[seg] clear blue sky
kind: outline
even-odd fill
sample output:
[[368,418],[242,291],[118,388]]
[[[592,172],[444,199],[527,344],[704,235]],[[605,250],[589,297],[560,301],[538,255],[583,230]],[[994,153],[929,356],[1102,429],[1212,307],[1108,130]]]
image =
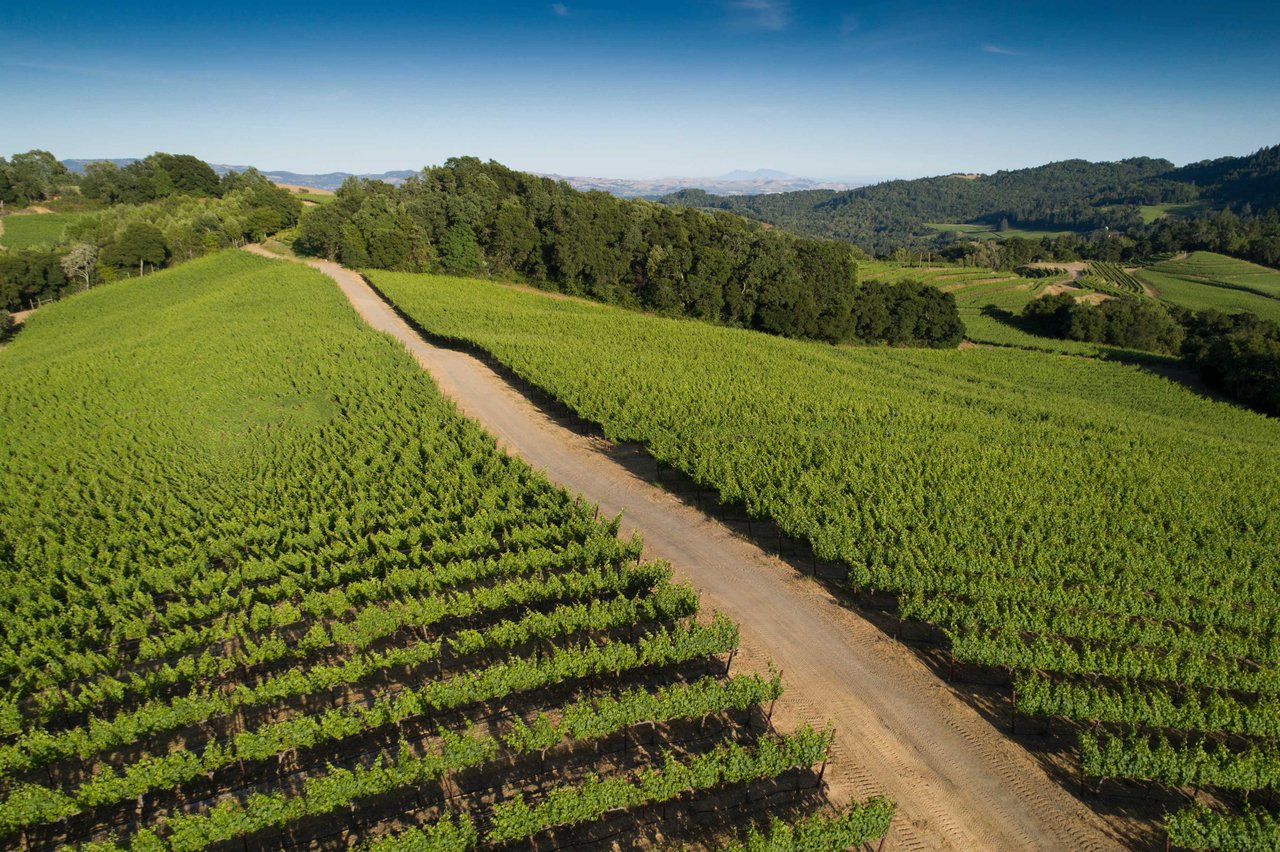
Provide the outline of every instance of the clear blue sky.
[[0,155],[42,146],[62,157],[135,157],[156,150],[194,154],[210,161],[301,171],[378,171],[435,164],[452,155],[473,154],[526,170],[615,177],[718,174],[736,168],[770,167],[808,176],[908,176],[1021,167],[1064,158],[1114,159],[1147,153],[1181,163],[1280,144],[1280,4],[1273,2],[969,2],[950,4],[749,0],[499,2],[151,4],[66,2],[8,2],[0,19]]

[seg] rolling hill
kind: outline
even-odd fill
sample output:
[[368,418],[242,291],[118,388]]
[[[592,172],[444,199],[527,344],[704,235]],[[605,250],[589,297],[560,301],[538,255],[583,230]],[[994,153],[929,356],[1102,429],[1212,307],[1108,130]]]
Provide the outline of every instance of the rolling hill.
[[[1143,157],[1114,162],[1093,163],[1083,160],[1069,160],[1032,168],[978,175],[960,174],[886,182],[842,192],[823,190],[726,198],[691,189],[663,198],[664,203],[733,212],[805,235],[846,240],[880,255],[902,246],[924,246],[963,236],[966,225],[1001,231],[1012,228],[1035,232],[1114,230],[1143,225],[1145,207],[1148,218],[1178,214],[1174,206],[1202,202],[1195,210],[1229,208],[1258,213],[1280,205],[1280,145],[1242,157],[1230,157],[1179,167],[1167,160]],[[1156,204],[1170,206],[1153,213]]]

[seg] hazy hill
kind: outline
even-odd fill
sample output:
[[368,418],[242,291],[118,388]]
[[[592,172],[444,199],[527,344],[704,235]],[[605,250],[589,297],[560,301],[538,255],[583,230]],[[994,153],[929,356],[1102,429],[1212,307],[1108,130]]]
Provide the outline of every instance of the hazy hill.
[[849,240],[872,252],[883,253],[903,245],[921,245],[935,242],[946,224],[974,224],[1049,231],[1087,231],[1125,228],[1142,223],[1141,206],[1201,201],[1205,208],[1260,212],[1280,206],[1280,145],[1242,157],[1228,157],[1177,168],[1168,160],[1142,157],[1115,162],[1063,161],[1033,168],[998,172],[988,175],[956,174],[912,180],[895,180],[841,192],[811,189],[795,192],[728,197],[691,187],[663,198],[668,203],[692,207],[728,210],[809,236]]
[[819,180],[794,176],[774,170],[759,169],[754,171],[735,170],[718,177],[671,177],[652,179],[633,179],[568,176],[553,174],[541,175],[568,182],[573,188],[585,191],[595,190],[607,192],[621,198],[658,198],[674,193],[691,190],[722,196],[765,195],[823,188],[835,191],[851,189],[855,184]]

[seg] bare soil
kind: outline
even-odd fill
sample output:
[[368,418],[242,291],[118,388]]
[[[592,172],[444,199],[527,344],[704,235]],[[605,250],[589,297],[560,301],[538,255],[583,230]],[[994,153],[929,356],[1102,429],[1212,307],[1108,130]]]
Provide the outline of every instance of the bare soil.
[[305,187],[300,185],[276,182],[275,185],[297,194],[304,195],[331,196],[336,194],[333,191],[311,187]]
[[1078,302],[1096,305],[1113,298],[1110,294],[1098,292],[1092,292],[1076,297],[1076,301]]
[[1080,288],[1069,282],[1065,281],[1047,285],[1042,289],[1041,296],[1044,297],[1058,295],[1062,293],[1069,293],[1078,292]]
[[[740,536],[733,528],[651,482],[622,460],[625,449],[576,430],[539,406],[479,356],[426,342],[359,275],[331,262],[313,261],[309,264],[333,278],[366,323],[399,339],[460,410],[495,436],[500,446],[546,474],[551,481],[598,504],[605,515],[624,514],[624,535],[637,530],[644,538],[647,557],[665,559],[701,592],[705,605],[726,613],[742,626],[742,648],[735,665],[762,672],[772,660],[783,672],[786,693],[775,709],[774,722],[784,730],[803,722],[833,721],[838,734],[831,765],[825,771],[831,797],[836,803],[876,793],[892,797],[899,809],[888,839],[892,849],[1005,850],[1039,849],[1100,850],[1127,846],[1125,831],[1102,818],[1049,776],[1046,766],[994,724],[961,691],[938,677],[922,659],[840,598],[834,589],[804,577],[792,565]],[[267,257],[276,257],[251,245],[249,250]]]
[[1075,273],[1076,278],[1088,268],[1088,261],[1064,262],[1066,261],[1044,261],[1026,264],[1030,267],[1037,268],[1062,269]]

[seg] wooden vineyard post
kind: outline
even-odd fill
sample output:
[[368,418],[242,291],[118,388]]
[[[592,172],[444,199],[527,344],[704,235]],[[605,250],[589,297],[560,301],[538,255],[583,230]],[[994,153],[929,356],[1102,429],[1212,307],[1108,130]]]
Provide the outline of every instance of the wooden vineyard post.
[[724,677],[728,677],[731,665],[737,652],[736,648],[730,651],[730,652],[725,664]]
[[1017,695],[1016,682],[1012,688],[1011,728],[1011,733],[1016,734],[1017,702]]

